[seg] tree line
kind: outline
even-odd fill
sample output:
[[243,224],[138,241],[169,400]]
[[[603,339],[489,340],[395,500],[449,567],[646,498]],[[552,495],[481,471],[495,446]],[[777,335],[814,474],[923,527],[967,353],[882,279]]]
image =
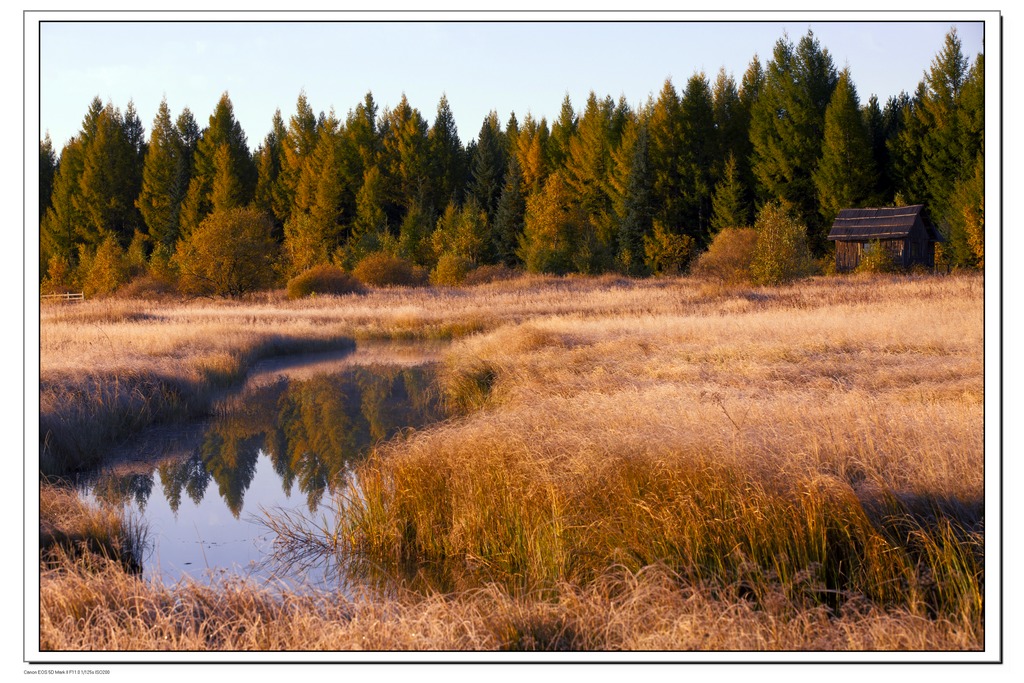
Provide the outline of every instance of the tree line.
[[384,254],[435,275],[437,282],[456,282],[474,267],[496,264],[538,272],[619,272],[633,276],[679,272],[724,228],[750,226],[763,206],[779,206],[804,227],[808,244],[817,257],[829,254],[828,231],[840,208],[922,203],[945,238],[939,257],[955,267],[983,265],[984,149],[984,55],[969,61],[952,29],[913,94],[901,93],[881,106],[874,95],[862,104],[849,70],[838,71],[829,53],[810,31],[796,42],[783,35],[764,65],[756,54],[739,82],[722,68],[713,81],[696,72],[679,91],[670,79],[640,107],[591,93],[579,112],[566,95],[555,121],[512,115],[504,123],[491,111],[472,140],[463,144],[446,97],[440,99],[432,125],[403,97],[396,107],[380,111],[371,92],[342,119],[333,112],[316,114],[303,92],[287,122],[278,109],[266,137],[252,151],[225,92],[202,129],[187,107],[175,117],[162,101],[148,136],[131,102],[124,111],[94,98],[77,133],[57,155],[48,136],[40,142],[40,278],[45,288],[108,291],[141,274],[200,290],[211,269],[250,267],[254,274],[240,289],[270,286],[327,262],[350,271],[368,257]]

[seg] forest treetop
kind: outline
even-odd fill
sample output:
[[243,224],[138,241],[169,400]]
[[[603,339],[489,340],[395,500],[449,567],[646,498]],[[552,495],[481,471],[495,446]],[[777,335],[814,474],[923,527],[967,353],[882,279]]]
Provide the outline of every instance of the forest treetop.
[[98,260],[105,265],[120,249],[133,254],[134,267],[188,280],[200,271],[195,244],[217,232],[207,220],[244,207],[265,230],[268,247],[280,251],[273,266],[282,278],[329,261],[349,269],[368,255],[384,251],[432,272],[463,272],[470,267],[498,263],[546,272],[622,272],[633,275],[664,271],[668,252],[679,269],[723,228],[752,225],[755,214],[768,204],[780,204],[806,227],[808,244],[819,255],[827,252],[827,229],[840,207],[922,202],[947,239],[946,258],[959,265],[979,265],[982,255],[984,144],[984,58],[965,56],[956,30],[950,30],[913,94],[862,101],[849,68],[840,70],[812,30],[795,40],[783,35],[765,57],[754,56],[739,79],[723,69],[714,74],[695,73],[682,84],[666,79],[659,93],[640,106],[592,91],[582,104],[564,96],[556,119],[487,114],[474,138],[464,144],[446,97],[440,97],[432,123],[406,98],[382,111],[370,91],[342,117],[334,111],[317,113],[301,91],[293,113],[276,112],[266,137],[253,145],[237,121],[229,92],[225,92],[208,118],[161,104],[148,135],[131,101],[124,110],[94,98],[77,134],[57,155],[48,138],[40,142],[41,274],[55,287],[88,282]]

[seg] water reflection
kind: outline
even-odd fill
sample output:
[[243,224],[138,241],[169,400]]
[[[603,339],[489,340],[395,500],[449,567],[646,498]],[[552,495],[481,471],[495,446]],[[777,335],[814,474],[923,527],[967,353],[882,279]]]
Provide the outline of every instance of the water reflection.
[[[129,447],[136,461],[123,462],[85,482],[86,495],[123,506],[140,515],[155,529],[159,544],[147,568],[174,580],[194,567],[213,566],[209,558],[235,543],[240,551],[216,562],[240,565],[257,563],[264,552],[242,547],[241,538],[266,540],[266,528],[259,531],[250,519],[265,509],[292,509],[301,514],[314,514],[332,492],[344,484],[353,464],[365,457],[373,445],[443,419],[431,365],[411,366],[378,365],[353,367],[331,374],[303,375],[303,380],[268,375],[218,404],[213,418],[199,425],[155,430]],[[300,494],[298,507],[291,499],[293,492]],[[178,565],[170,573],[166,564]],[[178,552],[176,544],[188,547]]]

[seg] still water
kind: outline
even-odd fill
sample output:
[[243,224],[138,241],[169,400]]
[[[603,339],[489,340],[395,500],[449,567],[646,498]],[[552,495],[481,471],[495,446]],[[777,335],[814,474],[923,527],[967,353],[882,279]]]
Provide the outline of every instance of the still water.
[[290,589],[336,587],[340,576],[320,565],[284,567],[270,562],[275,535],[261,522],[267,512],[292,514],[315,520],[334,515],[332,494],[346,484],[352,466],[367,455],[373,445],[423,427],[444,418],[434,380],[434,365],[442,346],[417,342],[360,345],[354,352],[270,360],[256,366],[242,389],[218,403],[211,418],[191,425],[153,428],[115,452],[112,465],[81,482],[85,498],[117,504],[148,526],[148,545],[143,576],[159,576],[166,585],[188,578],[203,582],[231,573]]

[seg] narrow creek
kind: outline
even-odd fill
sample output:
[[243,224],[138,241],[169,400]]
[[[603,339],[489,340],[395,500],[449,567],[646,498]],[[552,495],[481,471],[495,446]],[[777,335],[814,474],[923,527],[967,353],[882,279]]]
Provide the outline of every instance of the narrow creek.
[[345,484],[352,466],[367,455],[372,446],[410,429],[419,429],[444,418],[434,380],[436,365],[445,344],[425,342],[361,342],[353,352],[270,359],[256,365],[242,388],[219,402],[211,418],[196,423],[152,428],[113,453],[112,464],[80,481],[80,490],[87,500],[116,504],[148,528],[148,544],[143,566],[143,577],[160,577],[167,586],[186,578],[206,583],[232,574],[290,590],[335,589],[347,579],[325,565],[280,564],[272,562],[274,534],[261,521],[266,511],[315,519],[332,516],[332,494]]

